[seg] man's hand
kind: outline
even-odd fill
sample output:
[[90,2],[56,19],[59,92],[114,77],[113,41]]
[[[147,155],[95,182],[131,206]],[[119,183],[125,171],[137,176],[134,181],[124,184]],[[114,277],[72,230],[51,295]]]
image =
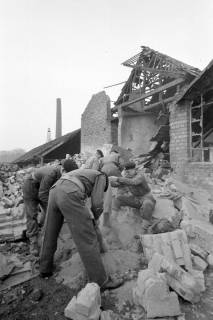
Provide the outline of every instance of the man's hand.
[[112,177],[109,177],[109,181],[111,186],[114,187],[119,187],[120,185],[118,181],[118,177],[114,176],[110,176]]

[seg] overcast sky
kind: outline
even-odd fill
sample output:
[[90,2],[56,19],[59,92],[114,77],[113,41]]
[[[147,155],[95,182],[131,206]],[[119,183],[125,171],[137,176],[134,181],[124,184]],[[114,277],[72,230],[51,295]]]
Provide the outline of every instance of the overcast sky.
[[[131,70],[120,64],[140,51],[140,46],[144,45],[196,67],[203,69],[213,57],[213,43],[212,39],[213,23],[213,0],[75,0],[0,0],[0,150],[10,150],[16,148],[23,148],[27,151],[34,147],[46,142],[47,127],[51,127],[52,139],[55,135],[56,98],[60,97],[62,101],[62,113],[63,135],[80,127],[81,115],[93,94],[103,90],[104,86],[110,85],[126,80]],[[118,86],[113,89],[106,90],[112,101],[116,100],[122,86]]]

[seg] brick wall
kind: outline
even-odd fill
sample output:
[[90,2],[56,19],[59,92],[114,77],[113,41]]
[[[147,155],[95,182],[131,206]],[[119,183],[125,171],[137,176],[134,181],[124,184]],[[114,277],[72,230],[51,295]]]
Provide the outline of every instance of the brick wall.
[[185,168],[183,178],[184,181],[194,185],[199,185],[213,187],[213,163],[208,163],[188,162]]
[[111,121],[110,100],[104,91],[102,91],[92,96],[92,97],[82,115],[81,120],[81,152],[87,153],[94,153],[96,149],[101,149],[104,144],[108,144],[112,143]]
[[178,175],[183,175],[184,165],[188,162],[189,156],[189,107],[187,104],[179,105],[171,104],[170,107],[170,157],[171,165],[174,170]]
[[114,119],[111,123],[111,132],[112,144],[117,145],[118,145],[118,119]]
[[185,104],[179,105],[171,105],[170,108],[170,157],[171,165],[177,175],[184,181],[191,184],[196,185],[200,185],[213,187],[213,163],[201,162],[191,162],[190,155],[190,111],[189,102],[185,102]]

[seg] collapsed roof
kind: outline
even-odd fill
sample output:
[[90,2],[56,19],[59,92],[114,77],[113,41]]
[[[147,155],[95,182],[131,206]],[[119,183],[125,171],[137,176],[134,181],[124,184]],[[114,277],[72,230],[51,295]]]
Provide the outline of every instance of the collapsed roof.
[[196,95],[200,94],[204,94],[204,93],[209,91],[213,89],[213,60],[211,60],[209,64],[207,66],[199,75],[199,76],[194,79],[184,91],[182,95],[179,97],[178,102],[180,102],[184,100],[189,100],[193,99]]
[[132,68],[132,70],[128,79],[122,89],[113,109],[113,113],[117,111],[117,108],[120,104],[126,111],[130,108],[134,111],[140,111],[132,108],[132,104],[141,101],[142,106],[141,110],[150,110],[160,104],[168,103],[174,100],[174,96],[184,83],[189,83],[200,74],[200,70],[191,66],[145,46],[142,46],[141,52],[124,62],[123,65]]

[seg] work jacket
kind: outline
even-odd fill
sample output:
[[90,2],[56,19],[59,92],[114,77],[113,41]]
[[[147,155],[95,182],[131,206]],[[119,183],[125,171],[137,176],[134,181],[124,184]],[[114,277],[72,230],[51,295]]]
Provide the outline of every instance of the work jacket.
[[150,193],[151,190],[146,180],[145,176],[141,173],[137,172],[132,178],[120,177],[117,178],[117,182],[120,184],[118,185],[127,186],[129,190],[134,196],[138,197],[142,197],[147,194]]
[[32,174],[33,179],[39,184],[38,196],[41,201],[42,202],[46,204],[47,204],[49,195],[49,191],[52,186],[61,176],[61,174],[60,167],[56,167],[49,165],[38,168]]
[[94,215],[95,219],[98,219],[103,210],[104,195],[104,191],[106,191],[107,185],[107,177],[102,173],[96,170],[88,169],[79,169],[63,174],[60,180],[69,180],[76,184],[87,197],[91,197],[91,209]]

